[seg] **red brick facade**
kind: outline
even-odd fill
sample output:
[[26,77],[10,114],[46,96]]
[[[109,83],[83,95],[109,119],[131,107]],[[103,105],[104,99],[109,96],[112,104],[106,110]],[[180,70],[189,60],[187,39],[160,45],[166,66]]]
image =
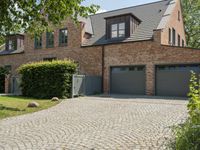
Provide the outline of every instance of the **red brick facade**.
[[[25,63],[36,61],[41,61],[45,58],[55,57],[58,59],[72,59],[79,63],[80,67],[80,74],[97,75],[103,75],[103,90],[106,94],[110,92],[110,67],[113,66],[138,65],[146,65],[146,95],[155,95],[155,66],[161,64],[177,64],[196,63],[200,63],[200,50],[196,49],[177,47],[167,46],[161,45],[166,43],[168,37],[167,33],[169,25],[177,29],[181,36],[185,39],[184,29],[180,29],[175,20],[177,19],[176,15],[173,15],[169,22],[166,28],[161,30],[155,30],[154,35],[152,40],[144,41],[122,43],[102,45],[100,46],[94,46],[82,47],[81,45],[84,40],[85,35],[84,22],[76,25],[70,21],[63,22],[63,26],[54,29],[54,48],[46,48],[46,34],[42,35],[42,49],[34,49],[34,40],[29,35],[25,35],[24,46],[25,48],[24,53],[18,54],[8,55],[4,55],[0,56],[0,62],[1,66],[9,65],[13,66],[11,71],[12,75],[18,74],[17,73],[16,69],[21,65]],[[68,32],[68,46],[60,47],[58,42],[59,40],[59,29],[67,26]],[[176,14],[176,10],[180,10],[180,3],[177,3],[176,9],[174,10],[174,14]],[[183,26],[183,21],[178,22]]]
[[[146,67],[146,94],[149,95],[154,95],[155,93],[155,67],[156,65],[167,64],[188,64],[199,63],[200,65],[200,50],[196,49],[185,48],[179,47],[175,47],[162,45],[156,41],[141,41],[143,42],[138,42],[122,44],[109,45],[105,46],[105,54],[104,61],[105,59],[104,73],[105,71],[104,78],[104,92],[110,93],[109,92],[110,87],[109,82],[110,66],[116,66],[137,65],[145,65]],[[161,32],[160,31],[156,31],[155,35],[156,35]],[[157,40],[160,38],[156,37],[154,38]]]

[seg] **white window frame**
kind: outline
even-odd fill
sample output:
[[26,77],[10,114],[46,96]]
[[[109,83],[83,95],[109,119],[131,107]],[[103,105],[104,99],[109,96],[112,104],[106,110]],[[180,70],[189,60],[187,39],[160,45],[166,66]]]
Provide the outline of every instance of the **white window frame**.
[[[121,38],[125,37],[125,22],[119,22],[121,23],[117,23],[111,24],[111,37],[112,39],[117,38]],[[116,35],[115,33],[116,36],[114,36],[114,32],[116,32]],[[122,32],[123,32],[123,34],[119,33]],[[119,26],[123,25],[122,26],[122,27]]]

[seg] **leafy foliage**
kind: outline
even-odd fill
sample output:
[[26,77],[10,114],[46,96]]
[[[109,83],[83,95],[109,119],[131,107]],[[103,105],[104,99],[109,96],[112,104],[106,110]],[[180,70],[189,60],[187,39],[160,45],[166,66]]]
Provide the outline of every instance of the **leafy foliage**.
[[[181,125],[176,126],[174,129],[175,140],[174,138],[171,144],[170,142],[170,146],[169,149],[182,150],[199,150],[200,148],[200,125],[197,125],[193,124],[190,119],[187,122]],[[200,122],[198,123],[200,124]]]
[[4,36],[0,36],[0,46],[5,43],[5,39]]
[[196,48],[200,48],[200,15],[200,0],[182,0],[183,13],[184,25],[185,23],[186,38],[188,46]]
[[192,122],[192,123],[197,124],[195,123],[200,123],[200,79],[199,81],[195,73],[193,71],[192,73],[190,82],[190,91],[188,95],[189,97],[189,101],[190,99],[188,106],[188,107],[190,118]]
[[173,131],[174,131],[174,139],[171,140],[169,146],[170,149],[183,150],[199,150],[200,148],[200,81],[197,76],[193,71],[191,75],[190,85],[189,87],[190,91],[188,95],[189,97],[188,112],[189,110],[189,117],[185,123],[180,125],[176,126]]
[[0,67],[0,75],[4,75],[8,74],[8,72],[4,67]]
[[28,31],[33,34],[36,33],[38,34],[50,29],[50,25],[59,25],[62,21],[68,17],[74,19],[72,20],[77,20],[78,15],[79,16],[86,17],[89,15],[88,14],[94,13],[98,10],[99,6],[95,5],[87,6],[89,7],[83,6],[80,4],[85,0],[62,0],[56,1],[58,0],[3,0],[1,1],[0,10],[0,15],[1,13],[0,22],[0,36],[3,35],[11,33],[24,32]]
[[27,64],[20,66],[18,70],[22,77],[21,85],[22,89],[22,94],[25,96],[37,98],[51,98],[56,96],[61,98],[65,97],[69,97],[71,96],[72,76],[75,72],[77,66],[73,61],[67,60],[63,61],[59,61],[47,62],[48,61],[43,62],[39,62]]

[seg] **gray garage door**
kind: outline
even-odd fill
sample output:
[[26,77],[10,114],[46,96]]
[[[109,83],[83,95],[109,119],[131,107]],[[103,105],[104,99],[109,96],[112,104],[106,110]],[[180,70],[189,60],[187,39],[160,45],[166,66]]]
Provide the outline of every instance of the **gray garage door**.
[[145,93],[145,67],[143,66],[129,66],[127,67],[112,67],[111,70],[111,93],[114,94],[127,94],[140,95],[144,95]]
[[169,66],[157,66],[156,69],[156,95],[161,96],[173,96],[182,97],[186,97],[188,92],[189,92],[189,86],[191,74],[191,70],[192,70],[197,73],[200,73],[200,65],[171,65]]

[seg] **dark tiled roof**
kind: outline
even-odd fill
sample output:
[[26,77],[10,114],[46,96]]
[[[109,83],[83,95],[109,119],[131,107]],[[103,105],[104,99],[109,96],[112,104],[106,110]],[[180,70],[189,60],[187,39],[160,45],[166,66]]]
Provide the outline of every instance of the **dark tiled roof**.
[[[86,43],[83,44],[83,46],[98,45],[111,43],[116,42],[138,41],[143,40],[147,40],[152,39],[153,34],[153,30],[157,28],[162,19],[163,16],[165,12],[168,7],[169,3],[172,0],[164,0],[162,1],[156,2],[137,6],[111,11],[94,15],[90,16],[91,21],[93,30],[93,37],[89,39]],[[123,14],[129,14],[127,13],[131,13],[134,15],[142,21],[138,28],[136,32],[128,38],[119,40],[118,41],[108,40],[105,39],[105,29],[106,25],[105,18],[108,17],[113,16],[117,16]]]
[[17,50],[2,50],[0,51],[0,55],[6,55],[19,54],[24,52],[24,50],[23,49],[19,49]]

